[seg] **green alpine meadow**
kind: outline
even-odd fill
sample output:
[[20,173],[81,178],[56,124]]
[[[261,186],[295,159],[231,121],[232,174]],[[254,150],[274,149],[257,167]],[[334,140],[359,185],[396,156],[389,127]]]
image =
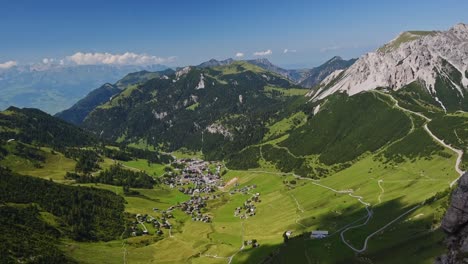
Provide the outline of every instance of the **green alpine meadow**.
[[[60,3],[48,0],[41,4],[26,1],[22,4],[8,3],[0,14],[1,29],[16,45],[0,44],[0,246],[0,263],[110,263],[138,264],[153,263],[260,263],[269,264],[292,263],[368,264],[377,263],[466,264],[468,249],[468,24],[450,22],[455,18],[468,21],[462,5],[448,16],[442,3],[407,3],[409,10],[440,14],[439,21],[407,16],[400,8],[405,2],[346,5],[338,1],[312,6],[304,1],[293,1],[292,6],[274,1],[267,6],[254,2],[225,3],[210,1],[196,3],[145,3],[143,8],[123,3]],[[377,14],[363,15],[366,10],[381,10],[379,29],[367,22]],[[20,42],[27,39],[36,45],[24,48]],[[391,12],[402,23],[386,20]],[[25,32],[25,22],[30,23],[31,30]],[[421,27],[409,29],[400,23]],[[331,9],[337,20],[330,21]],[[139,16],[127,14],[139,10]],[[232,12],[239,12],[233,22]]]

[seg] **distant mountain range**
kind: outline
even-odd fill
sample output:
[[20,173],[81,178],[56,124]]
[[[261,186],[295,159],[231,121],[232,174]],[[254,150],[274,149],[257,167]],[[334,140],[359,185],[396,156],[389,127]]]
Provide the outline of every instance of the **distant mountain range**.
[[345,60],[338,56],[336,56],[321,65],[310,70],[305,73],[303,78],[300,81],[300,85],[304,87],[311,88],[317,85],[328,76],[332,73],[338,70],[342,70],[347,68],[354,64],[357,59]]
[[20,107],[31,107],[38,108],[50,113],[55,113],[61,110],[66,109],[93,89],[100,86],[105,83],[114,83],[128,73],[144,70],[154,71],[166,69],[168,67],[161,65],[138,66],[96,65],[70,65],[48,64],[37,64],[35,65],[18,66],[5,70],[0,70],[0,87],[2,95],[0,98],[0,109],[4,109],[12,105]]
[[[128,65],[70,65],[48,64],[35,64],[14,67],[6,70],[0,70],[0,86],[3,94],[0,100],[0,109],[4,109],[12,105],[20,107],[29,107],[38,108],[52,114],[67,109],[80,99],[97,87],[101,87],[103,84],[116,82],[129,73],[143,71],[155,72],[169,68],[163,65],[150,65],[146,66]],[[335,57],[318,67],[310,69],[289,70],[276,66],[266,59],[247,60],[247,62],[272,72],[282,75],[298,85],[309,88],[317,84],[333,71],[349,67],[355,60],[344,60],[339,57]],[[236,60],[230,59],[220,61],[213,59],[196,66],[201,68],[228,65]],[[106,96],[112,93],[102,93]]]
[[107,83],[92,91],[76,103],[70,108],[56,114],[55,116],[77,125],[82,123],[85,118],[94,108],[111,100],[113,96],[128,88],[133,85],[147,81],[165,74],[169,75],[174,73],[174,71],[170,69],[159,72],[142,71],[128,74],[123,78],[114,84]]
[[[204,62],[196,66],[196,68],[205,69],[232,65],[240,62],[252,66],[257,66],[265,71],[275,73],[289,80],[294,85],[307,88],[312,87],[320,82],[329,74],[336,70],[346,68],[353,63],[356,59],[344,60],[340,57],[334,57],[323,64],[313,69],[293,70],[287,70],[279,67],[273,64],[267,59],[261,59],[242,61],[237,61],[230,58],[228,59],[219,61],[214,59]],[[132,73],[127,75],[122,79],[113,84],[107,83],[92,91],[82,99],[75,104],[70,108],[56,114],[56,116],[74,124],[81,124],[89,113],[98,106],[112,99],[113,96],[124,90],[131,85],[142,84],[150,79],[174,74],[174,70],[169,69],[155,72],[144,71]],[[177,70],[182,71],[182,67]]]
[[[357,59],[345,60],[338,56],[335,56],[321,65],[311,69],[285,69],[273,64],[267,58],[263,58],[252,60],[247,60],[246,62],[260,67],[268,71],[274,72],[283,76],[305,88],[311,88],[321,82],[326,77],[333,72],[337,70],[345,69],[352,65]],[[236,61],[230,58],[225,60],[220,61],[212,59],[197,66],[202,68],[228,65]]]

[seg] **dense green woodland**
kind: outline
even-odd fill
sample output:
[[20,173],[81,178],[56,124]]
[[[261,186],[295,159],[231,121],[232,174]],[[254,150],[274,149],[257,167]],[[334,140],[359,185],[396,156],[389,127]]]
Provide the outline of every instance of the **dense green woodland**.
[[468,147],[468,118],[460,116],[438,116],[431,121],[428,125],[431,130],[438,136],[444,139],[448,143],[456,147],[465,151],[463,156],[462,163],[462,167],[464,171],[468,170],[468,153],[467,155]]
[[377,98],[379,95],[371,93],[365,93],[350,97],[344,95],[336,95],[329,98],[321,107],[321,111],[303,126],[291,132],[289,137],[279,145],[286,147],[295,155],[301,155],[320,154],[319,160],[323,163],[329,165],[350,161],[367,151],[375,151],[387,143],[402,137],[410,128],[410,120],[400,111],[394,109],[385,102]]
[[125,228],[123,219],[124,203],[123,198],[109,191],[92,188],[87,188],[64,185],[45,180],[32,177],[14,174],[10,171],[2,168],[0,171],[0,199],[1,203],[36,204],[42,209],[60,218],[64,232],[72,238],[79,241],[109,240],[118,238]]
[[77,161],[75,168],[75,171],[79,173],[88,174],[97,170],[100,169],[99,162],[103,161],[102,157],[94,150],[75,148],[66,148],[64,152],[65,157],[73,159]]
[[53,117],[37,109],[21,109],[14,107],[10,107],[5,111],[0,113],[0,127],[3,127],[0,131],[0,139],[5,140],[15,139],[25,143],[31,144],[32,143],[44,146],[88,146],[98,143],[97,139],[89,133],[77,127],[66,122]]
[[119,186],[123,186],[128,191],[130,187],[135,188],[142,188],[151,189],[157,182],[155,179],[144,172],[131,170],[123,168],[121,164],[111,165],[110,169],[106,169],[100,172],[96,176],[88,175],[80,175],[71,173],[67,174],[66,178],[70,178],[75,180],[79,183],[101,183]]
[[0,236],[2,240],[0,244],[0,257],[1,263],[45,263],[57,264],[66,263],[76,263],[74,261],[65,256],[61,250],[57,246],[61,233],[59,230],[43,221],[40,216],[38,207],[33,205],[27,206],[10,205],[0,204]]

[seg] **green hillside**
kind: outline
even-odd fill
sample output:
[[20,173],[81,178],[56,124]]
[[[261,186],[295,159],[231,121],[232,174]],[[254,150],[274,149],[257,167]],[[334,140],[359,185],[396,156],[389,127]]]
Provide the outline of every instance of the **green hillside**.
[[165,74],[170,74],[174,72],[170,69],[158,72],[141,71],[128,74],[114,84],[107,83],[89,93],[82,99],[77,102],[71,107],[54,115],[70,123],[77,125],[81,124],[88,114],[97,107],[109,101],[113,97],[130,86],[147,81],[151,79],[159,77]]
[[[107,139],[128,143],[136,142],[142,139],[150,145],[161,146],[169,152],[184,147],[193,151],[202,151],[207,159],[221,159],[250,145],[260,142],[266,133],[265,125],[288,116],[305,102],[304,94],[305,90],[296,89],[289,81],[275,74],[270,73],[254,65],[243,62],[236,62],[229,65],[204,69],[190,68],[185,75],[169,75],[168,79],[157,78],[136,86],[129,87],[109,102],[94,110],[86,119],[83,126]],[[204,83],[203,88],[197,88],[200,83]]]
[[[1,217],[2,240],[7,242],[2,244],[2,253],[6,260],[14,262],[24,259],[36,259],[40,262],[47,263],[53,263],[70,262],[57,247],[60,237],[70,237],[77,241],[111,240],[118,238],[125,229],[123,211],[124,207],[122,198],[111,192],[92,188],[82,188],[58,184],[51,181],[15,174],[6,169],[0,168],[0,199],[2,212]],[[7,227],[11,223],[15,228]],[[19,245],[13,242],[19,240]],[[24,205],[19,207],[15,205]]]
[[26,108],[21,109],[14,107],[9,107],[7,110],[0,112],[0,140],[6,141],[9,140],[17,140],[26,143],[32,143],[44,146],[88,146],[97,143],[97,139],[92,134],[49,115],[39,110]]
[[404,114],[388,105],[384,98],[380,98],[380,95],[371,93],[364,93],[351,97],[340,95],[332,96],[322,105],[318,114],[307,121],[305,125],[291,132],[286,140],[279,144],[288,148],[293,154],[301,156],[315,154],[320,156],[319,160],[323,163],[329,165],[351,161],[367,151],[373,152],[386,144],[404,136],[410,130],[410,120]]

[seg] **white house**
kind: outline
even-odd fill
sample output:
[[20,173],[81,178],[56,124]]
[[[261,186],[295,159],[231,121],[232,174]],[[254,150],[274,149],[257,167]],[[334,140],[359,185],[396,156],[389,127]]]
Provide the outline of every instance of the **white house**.
[[311,238],[320,239],[327,237],[329,234],[329,232],[327,231],[316,230],[311,232],[311,236],[310,236]]

